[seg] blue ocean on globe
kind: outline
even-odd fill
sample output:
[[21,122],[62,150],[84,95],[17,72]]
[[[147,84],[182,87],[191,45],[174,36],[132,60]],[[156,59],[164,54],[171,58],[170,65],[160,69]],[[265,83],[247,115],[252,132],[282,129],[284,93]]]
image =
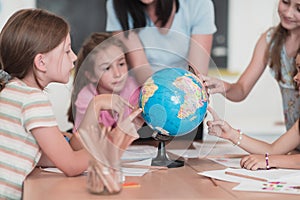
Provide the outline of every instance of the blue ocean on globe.
[[156,131],[173,136],[178,136],[186,134],[195,129],[203,120],[207,111],[208,101],[208,97],[205,88],[199,78],[189,71],[179,68],[167,68],[156,72],[149,78],[146,81],[142,86],[139,101],[139,105],[142,109],[142,116],[149,127]]

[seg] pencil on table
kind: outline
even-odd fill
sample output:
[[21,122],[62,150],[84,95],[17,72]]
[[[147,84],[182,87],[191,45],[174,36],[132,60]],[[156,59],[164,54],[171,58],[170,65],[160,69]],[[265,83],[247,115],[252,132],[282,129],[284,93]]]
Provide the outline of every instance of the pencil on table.
[[135,182],[126,182],[122,184],[123,188],[136,188],[140,187],[140,184],[139,184]]
[[215,187],[218,187],[218,185],[215,179],[214,178],[210,178],[211,181]]

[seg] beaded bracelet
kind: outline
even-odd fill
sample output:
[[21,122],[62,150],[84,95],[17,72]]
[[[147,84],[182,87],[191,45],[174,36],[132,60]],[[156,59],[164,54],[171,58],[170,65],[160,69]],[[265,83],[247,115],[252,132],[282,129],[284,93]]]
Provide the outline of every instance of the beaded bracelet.
[[269,162],[269,155],[267,152],[265,155],[266,167],[266,169],[269,170],[270,169]]
[[243,134],[244,133],[240,131],[242,130],[238,129],[237,130],[239,134],[238,140],[236,144],[233,145],[235,146],[239,146],[241,142]]

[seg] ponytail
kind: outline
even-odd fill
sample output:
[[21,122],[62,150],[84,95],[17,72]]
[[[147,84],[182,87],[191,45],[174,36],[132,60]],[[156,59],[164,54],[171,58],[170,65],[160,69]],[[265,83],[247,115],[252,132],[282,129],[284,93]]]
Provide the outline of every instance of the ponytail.
[[1,92],[3,88],[4,88],[6,84],[11,78],[11,77],[8,73],[3,70],[0,70],[0,92]]

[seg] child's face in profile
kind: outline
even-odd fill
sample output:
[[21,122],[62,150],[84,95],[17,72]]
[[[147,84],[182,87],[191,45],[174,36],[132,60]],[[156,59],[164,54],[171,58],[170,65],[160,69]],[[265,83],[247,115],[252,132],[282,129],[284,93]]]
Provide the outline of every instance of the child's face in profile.
[[70,75],[72,70],[74,66],[74,62],[77,58],[77,57],[74,53],[71,48],[71,39],[70,34],[68,34],[65,40],[59,45],[55,48],[49,52],[44,54],[44,57],[45,61],[50,67],[47,68],[47,77],[52,79],[50,80],[53,81],[61,83],[67,83],[69,80]]
[[118,94],[121,92],[125,85],[127,78],[128,69],[127,64],[124,53],[120,47],[116,46],[111,46],[107,48],[107,49],[99,51],[96,57],[97,60],[95,65],[94,70],[96,77],[98,77],[98,84],[97,88],[98,92],[102,94],[107,93],[114,93]]
[[297,84],[299,91],[300,94],[300,53],[298,53],[296,57],[296,62],[295,60],[296,64],[297,73],[294,77],[294,81],[298,82],[297,83]]

